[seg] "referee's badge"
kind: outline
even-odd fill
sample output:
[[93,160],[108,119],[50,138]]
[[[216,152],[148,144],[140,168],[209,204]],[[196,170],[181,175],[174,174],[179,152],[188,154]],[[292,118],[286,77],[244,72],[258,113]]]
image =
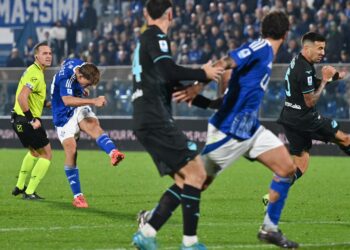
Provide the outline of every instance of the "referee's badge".
[[312,86],[313,85],[313,81],[312,76],[308,76],[310,77],[307,77],[308,86]]
[[23,128],[22,125],[18,124],[17,123],[16,130],[17,128],[17,132],[22,133],[23,132]]
[[168,45],[166,41],[167,40],[159,40],[159,44],[160,48],[161,51],[166,53],[169,52]]

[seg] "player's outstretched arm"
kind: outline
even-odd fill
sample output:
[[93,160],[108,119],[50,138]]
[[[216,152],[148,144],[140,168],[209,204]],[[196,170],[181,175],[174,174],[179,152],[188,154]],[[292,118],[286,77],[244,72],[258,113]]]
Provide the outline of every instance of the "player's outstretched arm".
[[218,79],[223,72],[223,69],[220,67],[215,67],[210,63],[201,69],[195,69],[181,66],[176,64],[172,59],[168,58],[163,59],[158,61],[157,60],[156,65],[163,77],[168,83],[173,85],[179,81],[192,80],[196,81],[205,82],[210,80],[214,80]]
[[67,106],[76,107],[88,105],[92,105],[97,107],[101,107],[106,105],[107,103],[107,101],[105,97],[104,96],[100,96],[96,98],[83,98],[71,96],[63,96],[62,99],[65,105]]
[[222,75],[224,72],[224,67],[223,67],[220,65],[215,65],[211,62],[213,61],[208,61],[207,63],[202,66],[202,68],[205,72],[208,79],[216,81],[218,81],[220,80]]
[[236,62],[232,58],[228,56],[225,56],[223,57],[219,60],[213,63],[214,68],[215,67],[219,67],[224,69],[225,70],[233,69],[237,66]]
[[[192,104],[199,107],[204,108],[208,108],[217,109],[221,103],[222,99],[221,97],[215,100],[211,100],[202,96],[203,97],[199,97],[199,93],[203,90],[204,84],[197,81],[191,85],[185,87],[178,90],[173,93],[173,100],[178,103],[182,102],[186,102],[191,106]],[[227,87],[232,71],[233,70],[226,70],[218,82],[220,96],[222,96]],[[199,98],[196,98],[198,95]]]

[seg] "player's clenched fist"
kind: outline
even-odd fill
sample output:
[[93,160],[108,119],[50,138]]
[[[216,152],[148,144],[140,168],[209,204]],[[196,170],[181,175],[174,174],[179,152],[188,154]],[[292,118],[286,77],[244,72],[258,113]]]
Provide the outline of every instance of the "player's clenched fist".
[[331,66],[325,66],[323,67],[322,68],[322,79],[328,81],[330,81],[335,74],[337,72],[335,68]]
[[107,100],[106,100],[105,96],[100,96],[94,99],[95,101],[94,105],[97,107],[101,107],[107,104]]

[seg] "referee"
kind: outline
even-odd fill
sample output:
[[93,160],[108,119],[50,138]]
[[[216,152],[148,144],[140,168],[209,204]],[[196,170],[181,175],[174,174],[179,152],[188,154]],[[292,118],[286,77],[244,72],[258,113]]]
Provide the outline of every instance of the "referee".
[[190,69],[174,64],[170,50],[170,42],[167,36],[167,32],[173,18],[172,0],[147,0],[145,13],[147,17],[148,29],[142,34],[134,52],[134,56],[132,68],[134,86],[132,99],[134,111],[133,115],[134,131],[137,138],[151,156],[158,169],[160,175],[170,175],[176,182],[165,191],[159,201],[158,205],[149,221],[133,237],[133,244],[140,249],[157,249],[155,235],[170,217],[174,210],[181,204],[183,217],[183,240],[181,249],[206,249],[204,245],[198,242],[196,231],[199,217],[199,209],[201,189],[206,177],[203,163],[199,156],[196,144],[188,139],[178,127],[172,116],[171,108],[172,94],[177,84],[182,80],[197,80],[203,82],[219,78],[223,71],[222,68],[213,68],[210,62],[204,65],[202,69]]
[[[45,175],[50,165],[52,156],[50,143],[40,118],[42,114],[43,107],[49,105],[46,102],[46,84],[44,78],[44,72],[47,67],[51,66],[52,60],[52,50],[45,41],[36,45],[34,49],[35,62],[25,70],[21,78],[16,93],[16,100],[11,119],[12,126],[24,147],[29,149],[29,151],[24,158],[22,164],[18,177],[17,185],[11,193],[15,196],[23,193],[23,199],[30,200],[37,200],[44,199],[34,192]],[[31,172],[30,180],[27,187],[25,184],[26,177]]]

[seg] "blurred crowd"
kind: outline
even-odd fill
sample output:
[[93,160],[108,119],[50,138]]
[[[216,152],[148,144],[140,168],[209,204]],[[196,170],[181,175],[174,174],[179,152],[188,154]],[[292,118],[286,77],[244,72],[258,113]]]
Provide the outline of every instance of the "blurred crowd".
[[[251,41],[259,36],[259,26],[264,15],[272,10],[281,10],[288,13],[291,25],[287,41],[280,50],[276,62],[279,63],[287,63],[300,51],[300,38],[306,31],[316,31],[327,37],[327,49],[324,61],[330,63],[350,63],[350,43],[350,25],[350,0],[316,0],[312,1],[304,0],[239,0],[235,1],[221,0],[174,0],[174,21],[170,32],[171,48],[175,61],[181,64],[202,64],[210,59],[215,60],[246,41]],[[145,27],[142,11],[144,1],[139,0],[129,1],[116,1],[120,4],[110,5],[109,1],[98,1],[84,0],[82,9],[76,22],[70,20],[65,23],[57,21],[49,31],[45,32],[45,38],[54,49],[55,63],[59,64],[63,58],[70,56],[80,57],[101,66],[116,65],[131,65],[132,52],[141,33]],[[7,67],[29,65],[33,60],[33,40],[29,38],[24,49],[24,55],[19,54],[18,48],[13,48],[7,63]],[[82,37],[76,36],[79,30]]]
[[[350,0],[239,0],[235,1],[227,0],[174,0],[174,20],[169,34],[172,54],[177,64],[201,64],[211,60],[215,60],[225,55],[228,51],[240,46],[244,42],[253,40],[259,37],[259,29],[261,21],[265,14],[273,10],[280,10],[288,13],[290,24],[290,30],[286,41],[280,50],[276,59],[276,63],[288,63],[300,50],[300,40],[302,35],[309,31],[315,31],[324,35],[327,39],[326,55],[324,59],[325,63],[350,63]],[[100,66],[131,65],[132,59],[132,54],[140,35],[146,27],[143,15],[143,5],[145,1],[139,0],[126,1],[120,0],[111,1],[107,0],[96,1],[84,0],[83,5],[76,22],[70,20],[65,23],[58,21],[44,34],[44,40],[48,41],[53,49],[55,67],[66,57],[77,57]],[[99,91],[109,94],[115,105],[111,105],[111,111],[118,111],[116,115],[126,115],[131,114],[130,98],[132,91],[131,83],[121,83],[114,81],[102,84]],[[350,92],[341,81],[338,87],[325,91],[325,96],[320,103],[320,110],[327,114],[335,114],[339,118],[349,119],[349,104],[344,99],[344,93]],[[263,117],[277,117],[280,110],[279,105],[283,104],[280,100],[284,98],[283,82],[272,82],[267,92],[261,113]],[[29,65],[34,61],[32,49],[34,45],[33,39],[29,37],[22,56],[18,48],[13,48],[7,63],[7,67],[21,67]],[[191,115],[208,116],[210,112],[194,109],[189,111],[185,106],[177,106],[175,112],[179,115]],[[208,90],[211,96],[216,94],[215,85]],[[110,114],[108,109],[104,112]]]

